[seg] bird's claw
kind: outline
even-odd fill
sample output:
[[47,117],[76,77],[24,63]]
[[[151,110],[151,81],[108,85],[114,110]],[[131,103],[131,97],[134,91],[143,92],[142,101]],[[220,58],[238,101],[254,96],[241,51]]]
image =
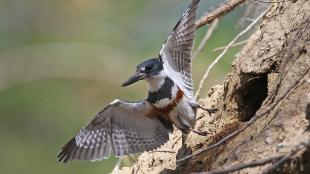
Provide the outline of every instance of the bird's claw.
[[201,136],[206,136],[210,133],[207,131],[200,131],[192,129],[193,132]]
[[200,106],[198,107],[203,110],[208,112],[209,115],[211,115],[217,112],[218,110],[218,108],[214,107],[216,108],[204,108]]

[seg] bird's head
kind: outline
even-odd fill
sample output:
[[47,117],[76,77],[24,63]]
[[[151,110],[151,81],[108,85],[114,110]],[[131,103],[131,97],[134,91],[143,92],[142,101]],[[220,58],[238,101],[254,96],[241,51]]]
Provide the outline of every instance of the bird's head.
[[144,61],[136,67],[136,73],[133,75],[126,81],[122,84],[123,87],[134,83],[140,80],[147,79],[159,78],[162,77],[163,68],[163,64],[159,59],[155,58]]

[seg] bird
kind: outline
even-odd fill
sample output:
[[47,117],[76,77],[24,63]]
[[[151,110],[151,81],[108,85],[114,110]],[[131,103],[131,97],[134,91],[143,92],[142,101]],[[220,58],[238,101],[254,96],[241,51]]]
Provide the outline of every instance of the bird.
[[[195,30],[196,11],[200,0],[193,0],[185,11],[162,46],[159,55],[154,58],[149,59],[137,65],[135,73],[127,80],[122,84],[123,88],[141,80],[147,81],[148,87],[148,95],[146,99],[138,102],[132,102],[116,99],[105,107],[84,127],[67,143],[63,146],[58,156],[59,161],[65,163],[72,160],[89,160],[93,161],[107,159],[111,155],[118,157],[150,151],[158,148],[166,143],[169,139],[169,133],[173,133],[173,126],[182,131],[182,147],[185,147],[187,135],[192,131],[201,135],[207,134],[194,129],[196,118],[197,109],[202,108],[194,98],[192,74],[192,63],[191,54],[193,46]],[[205,109],[210,112],[213,110]]]

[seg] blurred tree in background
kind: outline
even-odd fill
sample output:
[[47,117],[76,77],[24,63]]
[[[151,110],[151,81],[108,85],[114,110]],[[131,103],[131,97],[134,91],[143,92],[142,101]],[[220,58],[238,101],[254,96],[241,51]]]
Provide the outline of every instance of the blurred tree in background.
[[[157,56],[163,42],[188,4],[188,0],[160,0],[156,1],[142,0],[130,0],[124,1],[102,0],[0,0],[0,139],[0,154],[1,158],[0,167],[0,173],[29,173],[33,174],[46,173],[107,173],[112,169],[115,161],[115,157],[99,162],[74,162],[67,165],[59,164],[56,157],[62,145],[104,106],[115,98],[121,98],[129,100],[137,100],[146,97],[145,83],[141,83],[127,88],[121,88],[120,84],[135,70],[135,65],[145,59]],[[223,18],[220,22],[219,27],[207,44],[203,52],[194,60],[193,71],[196,86],[207,66],[218,53],[210,51],[216,47],[226,45],[242,28],[235,26],[243,10],[242,6]],[[229,68],[230,62],[240,48],[236,47],[232,49],[223,61],[213,71],[207,87],[222,81]],[[198,16],[221,1],[201,0]],[[198,44],[208,27],[204,27],[197,32],[196,42]]]

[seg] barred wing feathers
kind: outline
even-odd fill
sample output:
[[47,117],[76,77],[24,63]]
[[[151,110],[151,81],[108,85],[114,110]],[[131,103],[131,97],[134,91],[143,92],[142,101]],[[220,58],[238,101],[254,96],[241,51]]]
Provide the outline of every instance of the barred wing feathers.
[[62,148],[62,150],[58,156],[59,161],[66,162],[72,160],[99,160],[108,158],[111,154],[118,157],[130,154],[138,153],[155,149],[167,142],[169,138],[169,131],[161,121],[155,117],[151,118],[145,116],[150,108],[149,103],[145,101],[134,103],[130,103],[120,100],[116,100],[109,105],[96,115],[96,117],[73,138]]
[[167,72],[170,78],[172,78],[191,100],[194,98],[193,87],[191,65],[192,67],[191,53],[193,45],[193,40],[195,33],[195,29],[196,11],[199,1],[200,0],[193,0],[190,5],[183,14],[176,25],[165,43],[164,43],[160,52],[160,57],[164,64],[164,68]]

